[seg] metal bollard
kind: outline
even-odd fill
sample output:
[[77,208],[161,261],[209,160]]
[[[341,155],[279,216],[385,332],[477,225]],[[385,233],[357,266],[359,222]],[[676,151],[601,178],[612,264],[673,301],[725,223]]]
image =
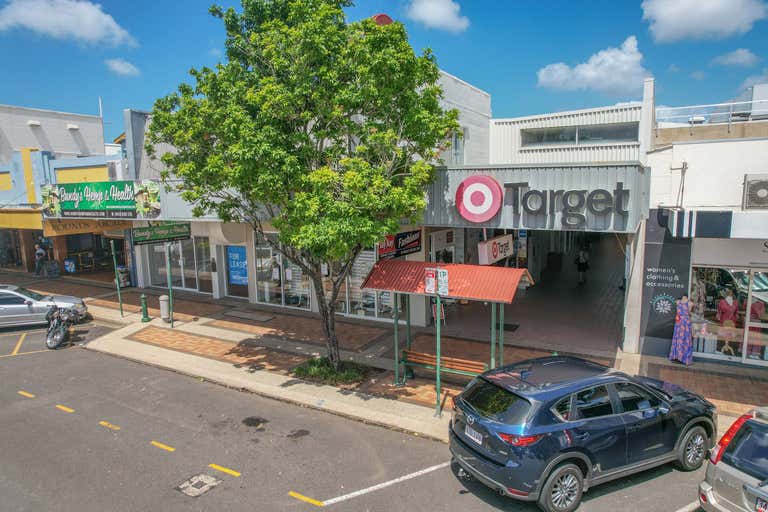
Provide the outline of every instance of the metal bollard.
[[145,294],[142,294],[140,297],[141,308],[142,312],[142,317],[141,321],[143,322],[147,322],[151,321],[151,319],[148,314],[147,299]]

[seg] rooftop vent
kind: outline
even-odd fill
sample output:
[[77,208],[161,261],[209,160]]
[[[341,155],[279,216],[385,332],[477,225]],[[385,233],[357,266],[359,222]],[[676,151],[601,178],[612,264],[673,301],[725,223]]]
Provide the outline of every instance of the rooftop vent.
[[41,124],[39,120],[29,120],[28,119],[27,124],[29,127],[37,127],[41,126]]
[[768,174],[762,174],[760,175],[745,175],[743,206],[744,209],[768,209]]
[[67,129],[70,130],[79,130],[79,126],[77,124],[67,123]]

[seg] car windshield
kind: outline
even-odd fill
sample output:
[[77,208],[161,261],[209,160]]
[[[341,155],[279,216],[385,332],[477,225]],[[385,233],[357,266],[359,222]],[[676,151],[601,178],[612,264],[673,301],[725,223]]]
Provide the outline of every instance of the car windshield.
[[18,287],[15,291],[20,294],[30,298],[36,301],[39,301],[44,299],[45,297],[42,295],[32,291],[26,289],[21,287]]
[[753,421],[749,421],[743,425],[725,451],[722,457],[722,461],[759,480],[768,480],[768,425]]
[[483,379],[475,379],[461,395],[461,399],[470,406],[479,414],[488,419],[509,424],[522,424],[530,411],[531,405],[527,400],[503,388]]

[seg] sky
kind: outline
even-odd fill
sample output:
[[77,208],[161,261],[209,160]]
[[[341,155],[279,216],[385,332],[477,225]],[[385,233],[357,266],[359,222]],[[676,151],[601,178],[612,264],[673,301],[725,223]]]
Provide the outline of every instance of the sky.
[[[641,98],[643,77],[655,77],[657,105],[678,106],[724,102],[737,96],[754,82],[768,82],[768,0],[531,0],[359,0],[346,11],[350,22],[383,12],[406,25],[412,46],[418,52],[431,47],[441,68],[492,94],[493,117],[502,118],[608,105]],[[123,132],[123,108],[151,110],[153,102],[189,79],[190,68],[214,65],[223,58],[224,31],[220,21],[207,14],[212,0],[101,0],[0,0],[0,52],[4,71],[0,80],[0,103],[97,115],[101,96],[107,142]],[[222,6],[238,6],[237,0],[219,1]]]

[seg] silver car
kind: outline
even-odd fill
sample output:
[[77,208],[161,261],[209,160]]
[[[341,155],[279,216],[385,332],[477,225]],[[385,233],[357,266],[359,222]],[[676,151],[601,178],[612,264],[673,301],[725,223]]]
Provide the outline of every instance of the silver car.
[[738,418],[712,450],[704,481],[699,485],[699,502],[704,511],[729,512],[768,512],[768,408],[763,407],[754,410]]
[[83,318],[87,313],[87,308],[82,299],[72,296],[57,295],[51,296],[45,296],[15,285],[0,285],[0,327],[30,325],[46,323],[46,315],[50,306],[55,305],[61,308],[72,308],[77,312],[79,317]]

